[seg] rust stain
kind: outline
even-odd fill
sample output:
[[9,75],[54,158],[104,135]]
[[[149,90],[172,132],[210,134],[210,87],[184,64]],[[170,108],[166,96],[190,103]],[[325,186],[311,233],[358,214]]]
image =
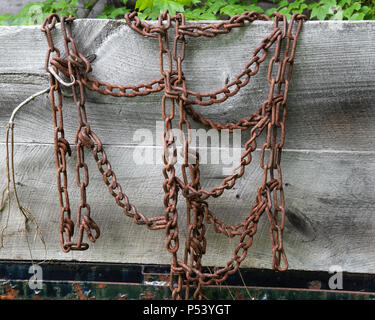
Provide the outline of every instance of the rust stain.
[[309,281],[308,288],[311,289],[321,289],[321,281],[315,280],[310,282]]
[[31,299],[34,300],[43,300],[43,299],[39,294],[35,294],[33,298]]
[[159,275],[158,279],[159,281],[163,281],[165,282],[164,287],[169,287],[170,283],[170,276],[168,275]]
[[149,284],[149,286],[151,282],[157,282],[162,283],[163,281],[163,287],[169,287],[170,283],[170,275],[168,274],[157,274],[147,273],[149,274],[144,274],[144,281],[146,282],[150,282]]
[[89,297],[83,293],[83,289],[82,288],[78,283],[75,283],[73,284],[73,288],[74,292],[78,295],[79,300],[89,300]]
[[159,275],[158,277],[158,281],[164,281],[168,283],[169,283],[170,277],[169,275]]
[[140,299],[145,300],[151,300],[155,298],[155,296],[154,292],[153,292],[150,290],[146,290],[145,293],[141,293],[140,295]]
[[236,296],[235,299],[236,300],[245,300],[244,295],[242,294],[240,294]]
[[17,298],[19,292],[20,291],[13,288],[12,288],[11,284],[6,284],[2,286],[4,286],[4,290],[5,294],[0,295],[0,300],[12,300],[16,298]]
[[235,300],[245,300],[245,297],[244,296],[239,289],[235,289],[235,295],[236,293]]

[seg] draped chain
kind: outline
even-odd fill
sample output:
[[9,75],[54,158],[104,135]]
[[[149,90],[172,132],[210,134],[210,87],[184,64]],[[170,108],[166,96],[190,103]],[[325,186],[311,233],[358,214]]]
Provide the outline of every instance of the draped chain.
[[[60,244],[64,251],[88,249],[89,245],[84,239],[85,234],[92,243],[100,237],[100,229],[91,216],[91,208],[87,201],[87,188],[89,184],[88,166],[85,161],[85,151],[92,154],[109,192],[114,198],[116,203],[136,224],[145,225],[151,230],[165,229],[167,250],[171,255],[170,286],[173,299],[203,299],[202,286],[225,281],[228,276],[237,272],[252,243],[260,217],[265,213],[270,225],[269,230],[272,249],[272,268],[286,271],[288,264],[283,245],[283,233],[285,222],[285,203],[281,167],[281,156],[285,138],[285,128],[287,95],[292,74],[298,36],[306,16],[295,13],[288,22],[284,15],[275,12],[272,31],[256,47],[242,71],[222,88],[212,92],[200,93],[189,89],[183,70],[186,46],[186,37],[215,37],[257,20],[271,20],[268,16],[255,12],[246,12],[215,24],[186,23],[183,13],[172,16],[167,11],[159,16],[157,23],[151,24],[140,20],[136,12],[125,14],[125,20],[130,28],[143,36],[158,40],[160,77],[149,82],[132,85],[112,84],[90,77],[92,57],[86,57],[80,53],[73,38],[72,29],[73,17],[61,17],[53,13],[43,23],[42,30],[46,35],[48,46],[45,68],[50,74],[50,99],[54,129],[54,145],[57,174],[57,185],[60,207]],[[132,204],[116,177],[100,139],[90,127],[85,108],[85,88],[106,95],[121,97],[145,96],[157,92],[162,92],[161,114],[164,121],[163,142],[163,168],[164,214],[154,217],[147,217]],[[241,130],[249,132],[249,139],[245,142],[239,165],[218,185],[205,190],[200,182],[200,155],[191,145],[191,126],[189,118],[217,130]],[[257,190],[255,202],[244,219],[236,225],[227,224],[219,219],[209,207],[207,199],[220,197],[226,190],[232,189],[252,160],[252,154],[257,148],[257,138],[264,132],[266,139],[260,149],[260,168],[263,173],[263,179]],[[195,110],[194,105],[207,106],[223,102],[238,93],[258,72],[262,63],[267,59],[271,47],[275,47],[269,60],[267,76],[268,84],[268,95],[257,111],[235,122],[215,122]],[[77,157],[75,172],[77,185],[80,190],[80,199],[74,223],[69,201],[67,171],[67,156],[71,156],[72,150],[64,134],[62,90],[61,85],[70,86],[76,108],[78,124],[74,143]],[[221,233],[230,238],[236,237],[240,238],[232,256],[224,266],[212,272],[206,272],[201,262],[206,250],[206,224],[210,224],[216,232]],[[180,239],[177,204],[180,192],[186,201],[187,226],[183,261],[179,260]],[[65,54],[55,47],[52,34],[57,23],[61,23]],[[176,175],[177,151],[176,142],[177,138],[182,146],[181,178]],[[178,138],[173,134],[173,123],[178,113]],[[175,31],[174,37],[171,41],[169,31],[173,23]],[[69,83],[62,82],[60,75],[69,78]],[[79,233],[74,240],[75,229]]]

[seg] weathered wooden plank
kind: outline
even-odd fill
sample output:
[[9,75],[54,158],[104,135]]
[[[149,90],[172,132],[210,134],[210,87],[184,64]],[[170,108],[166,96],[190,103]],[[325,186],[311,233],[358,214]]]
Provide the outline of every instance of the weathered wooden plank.
[[[285,233],[285,245],[292,269],[315,270],[328,270],[331,265],[340,265],[345,271],[374,273],[375,226],[372,217],[374,211],[375,129],[373,125],[375,116],[375,85],[374,76],[375,62],[374,22],[308,22],[304,26],[298,47],[293,80],[289,94],[286,151],[282,162],[287,201],[287,223]],[[16,118],[16,165],[21,197],[24,204],[33,210],[45,235],[48,248],[47,259],[141,263],[170,263],[170,258],[164,249],[164,233],[147,231],[144,227],[135,225],[115,206],[104,185],[94,164],[90,162],[90,183],[89,200],[93,207],[93,216],[102,228],[103,236],[86,252],[62,253],[57,243],[58,209],[53,158],[51,114],[46,95],[27,106]],[[139,209],[149,215],[159,215],[162,211],[161,165],[136,166],[133,156],[135,150],[140,151],[134,138],[135,129],[150,129],[154,136],[148,150],[160,150],[152,146],[157,144],[155,128],[160,118],[160,94],[140,98],[118,99],[88,92],[87,110],[92,127],[107,145],[112,164],[129,197]],[[93,75],[103,80],[124,84],[141,82],[160,76],[157,64],[157,44],[154,40],[141,37],[119,21],[80,20],[75,23],[75,37],[84,54],[97,53]],[[5,125],[14,106],[31,94],[47,86],[47,76],[43,69],[46,47],[44,36],[37,27],[0,27],[0,127]],[[213,39],[189,39],[184,69],[190,88],[206,91],[222,87],[226,79],[232,79],[244,66],[251,50],[272,28],[271,23],[255,23],[247,27]],[[260,180],[256,153],[254,163],[232,192],[226,192],[222,197],[210,201],[210,205],[221,218],[229,223],[236,223],[247,214],[254,200],[256,187]],[[266,96],[264,68],[246,89],[225,103],[200,109],[215,120],[234,120],[247,115],[255,109]],[[14,208],[0,259],[28,259],[29,255],[23,234],[19,230],[22,226],[22,221]],[[244,262],[244,267],[271,268],[271,255],[267,224],[264,217],[248,258]],[[236,243],[235,239],[228,240],[210,230],[208,234],[208,253],[204,260],[207,265],[223,265],[230,256]],[[225,174],[221,165],[202,165],[202,183],[205,188],[220,183]],[[64,106],[66,133],[72,143],[76,125],[74,108],[68,98]],[[33,259],[44,259],[44,253],[40,244],[34,244]],[[4,159],[4,130],[0,129],[0,159]],[[77,191],[71,195],[73,204],[77,205],[78,191],[74,181],[70,179],[70,186]],[[0,165],[0,178],[5,175],[3,161]],[[69,163],[71,172],[74,167],[74,154]],[[61,47],[61,37],[56,33],[56,41]],[[181,210],[179,222],[184,223],[184,215]],[[215,143],[209,151],[219,150]],[[1,222],[6,220],[3,212]],[[194,128],[202,127],[193,123]]]
[[[285,152],[283,165],[287,204],[287,217],[284,242],[291,269],[314,270],[328,270],[331,265],[340,265],[344,271],[374,273],[375,221],[373,217],[375,206],[375,196],[372,188],[375,182],[375,170],[374,153],[309,152]],[[92,158],[88,158],[90,173],[89,202],[92,206],[92,216],[102,229],[102,235],[89,251],[63,254],[58,246],[58,208],[52,145],[16,145],[17,178],[21,198],[24,205],[30,208],[36,217],[44,234],[48,248],[47,259],[133,263],[169,263],[170,258],[164,247],[164,231],[148,231],[144,226],[137,226],[121,212],[108,192]],[[160,215],[163,211],[161,186],[162,178],[160,165],[136,166],[132,159],[134,147],[110,146],[107,151],[119,180],[133,203],[148,216]],[[225,192],[222,197],[209,201],[211,207],[220,218],[231,223],[239,222],[248,212],[255,198],[256,185],[261,181],[257,152],[253,163],[233,191]],[[28,259],[29,255],[24,236],[20,230],[23,220],[13,208],[9,227],[6,232],[4,246],[0,251],[0,259]],[[248,257],[243,263],[243,267],[270,268],[271,258],[267,217],[263,216]],[[208,229],[208,249],[203,261],[209,265],[223,265],[231,255],[237,239],[229,239]],[[207,187],[219,184],[223,176],[221,165],[203,165],[201,170],[203,186]],[[74,180],[74,174],[70,174],[69,179],[71,200],[73,208],[77,205],[79,193]],[[34,259],[44,259],[43,247],[36,241],[32,251]],[[180,199],[180,224],[184,225],[183,199]],[[69,160],[68,170],[74,173],[74,155]],[[184,228],[181,227],[181,241],[184,241]],[[2,145],[0,156],[4,158],[4,149]],[[5,222],[5,212],[1,217],[1,223]]]
[[[373,77],[375,66],[374,22],[308,22],[304,25],[297,51],[293,79],[289,94],[286,148],[293,149],[374,150],[375,145],[375,130],[373,124],[375,120],[375,83]],[[159,77],[157,59],[158,41],[142,37],[128,28],[122,21],[78,20],[75,24],[74,32],[78,45],[85,54],[95,53],[98,57],[93,64],[93,76],[114,83],[137,83]],[[271,23],[256,22],[246,27],[232,31],[229,35],[219,36],[213,39],[188,39],[186,58],[184,68],[189,87],[204,92],[222,87],[226,79],[232,79],[245,65],[251,52],[272,27]],[[5,124],[14,105],[35,91],[46,86],[47,76],[43,69],[46,47],[44,36],[38,27],[0,27],[0,40],[2,44],[0,50],[0,125]],[[139,98],[115,98],[88,92],[88,114],[93,126],[107,144],[134,145],[133,132],[140,127],[154,131],[155,121],[160,120],[160,94]],[[223,104],[197,108],[213,119],[224,121],[239,119],[254,111],[267,95],[265,72],[267,61],[259,74],[235,96]],[[49,109],[45,98],[41,98],[20,116],[17,141],[50,143],[52,135]],[[70,140],[75,130],[75,120],[65,122]],[[74,118],[74,109],[71,104],[65,106],[66,118]],[[61,36],[55,33],[56,42],[61,46]],[[195,128],[202,127],[194,123]]]

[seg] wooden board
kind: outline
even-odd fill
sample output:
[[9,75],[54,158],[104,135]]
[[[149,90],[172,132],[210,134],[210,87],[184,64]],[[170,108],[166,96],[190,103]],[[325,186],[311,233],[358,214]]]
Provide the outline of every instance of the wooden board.
[[[287,201],[287,218],[284,243],[292,270],[327,270],[333,265],[340,265],[345,271],[375,273],[375,221],[374,217],[375,201],[374,185],[375,179],[375,59],[374,22],[327,22],[306,22],[300,37],[289,98],[285,153],[282,164]],[[16,117],[16,155],[17,179],[23,204],[31,209],[39,222],[48,246],[47,259],[131,263],[170,263],[170,257],[164,249],[164,231],[147,231],[143,226],[137,226],[116,207],[103,182],[93,161],[89,161],[90,175],[89,201],[93,209],[92,215],[101,228],[103,235],[88,251],[63,254],[58,245],[58,209],[53,158],[53,134],[50,111],[47,96],[37,98]],[[148,216],[160,215],[162,211],[161,166],[152,164],[141,166],[135,164],[133,158],[134,151],[139,149],[135,137],[136,129],[150,130],[155,136],[147,148],[155,153],[160,151],[156,128],[160,119],[160,94],[137,98],[115,98],[88,92],[87,112],[92,127],[105,143],[115,171],[132,202]],[[123,22],[100,20],[77,20],[74,26],[75,39],[84,54],[97,53],[97,58],[93,64],[93,76],[114,83],[137,83],[158,77],[157,52],[157,41],[141,37],[128,28]],[[43,35],[37,27],[0,27],[0,125],[3,129],[14,107],[29,95],[46,87],[48,77],[43,68],[47,46]],[[183,65],[189,88],[205,91],[221,88],[227,79],[232,80],[245,64],[251,51],[272,28],[272,23],[258,22],[214,39],[188,39],[186,59]],[[257,152],[253,163],[235,188],[209,203],[218,216],[229,223],[236,223],[246,215],[255,198],[255,191],[260,179]],[[220,105],[198,108],[205,114],[216,120],[226,121],[238,119],[254,111],[265,98],[266,77],[264,67],[247,87],[240,90],[239,94]],[[22,228],[22,220],[16,210],[12,208],[12,215],[0,255],[0,259],[30,259]],[[261,224],[247,259],[243,263],[244,267],[271,268],[271,252],[266,218]],[[236,244],[236,239],[229,240],[211,230],[208,233],[208,250],[203,264],[221,266],[229,259]],[[218,184],[224,176],[222,164],[207,164],[202,166],[202,181],[204,188]],[[67,90],[64,111],[67,138],[72,142],[77,123],[74,109]],[[34,259],[44,259],[43,247],[36,240],[32,251]],[[74,181],[70,180],[72,204],[76,206],[79,194]],[[0,157],[4,160],[4,129],[0,130]],[[183,199],[180,199],[180,221],[184,224]],[[69,159],[69,169],[73,173],[75,156]],[[209,145],[211,152],[220,152],[215,144]],[[4,176],[4,161],[0,165],[0,175]],[[61,46],[61,37],[55,33],[56,42]],[[0,186],[4,186],[5,179],[1,179]],[[193,128],[204,128],[194,123]],[[1,222],[6,220],[3,212]]]

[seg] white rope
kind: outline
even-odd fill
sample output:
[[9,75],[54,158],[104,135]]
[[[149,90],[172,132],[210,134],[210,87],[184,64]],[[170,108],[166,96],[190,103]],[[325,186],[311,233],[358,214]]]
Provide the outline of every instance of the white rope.
[[13,126],[14,122],[14,119],[18,111],[24,106],[37,97],[48,92],[50,89],[50,87],[36,93],[29,97],[17,106],[13,111],[8,123],[8,125]]
[[[46,93],[50,90],[50,87],[47,88],[34,94],[26,99],[15,108],[9,120],[8,125],[13,126],[15,116],[20,109],[34,99],[39,96]],[[72,77],[73,81],[69,83],[64,81],[54,70],[52,67],[49,67],[48,70],[55,78],[58,82],[64,86],[69,87],[75,85],[76,81],[73,75]]]
[[[32,95],[19,104],[13,111],[6,127],[7,128],[6,135],[6,144],[7,156],[6,161],[7,179],[8,181],[7,186],[1,194],[0,207],[0,212],[4,209],[6,199],[8,206],[8,211],[5,225],[0,230],[0,248],[3,248],[3,238],[4,232],[7,228],[10,214],[10,208],[11,204],[10,191],[11,186],[13,187],[15,199],[20,212],[22,213],[25,219],[25,234],[28,247],[32,263],[34,264],[32,255],[31,248],[27,234],[27,221],[30,219],[34,223],[36,230],[34,241],[38,234],[45,250],[45,254],[47,257],[47,250],[46,245],[38,224],[35,218],[29,210],[21,205],[17,192],[14,174],[14,163],[13,159],[14,153],[14,143],[13,139],[14,125],[14,120],[16,115],[21,109],[23,107],[29,103],[37,97],[42,95],[50,91],[51,86]],[[64,81],[54,70],[53,68],[49,67],[48,70],[61,85],[68,87],[75,85],[76,81],[72,75],[73,81],[69,83]],[[11,136],[11,142],[10,140],[11,149],[9,153],[9,132]],[[10,165],[8,164],[10,159]]]

